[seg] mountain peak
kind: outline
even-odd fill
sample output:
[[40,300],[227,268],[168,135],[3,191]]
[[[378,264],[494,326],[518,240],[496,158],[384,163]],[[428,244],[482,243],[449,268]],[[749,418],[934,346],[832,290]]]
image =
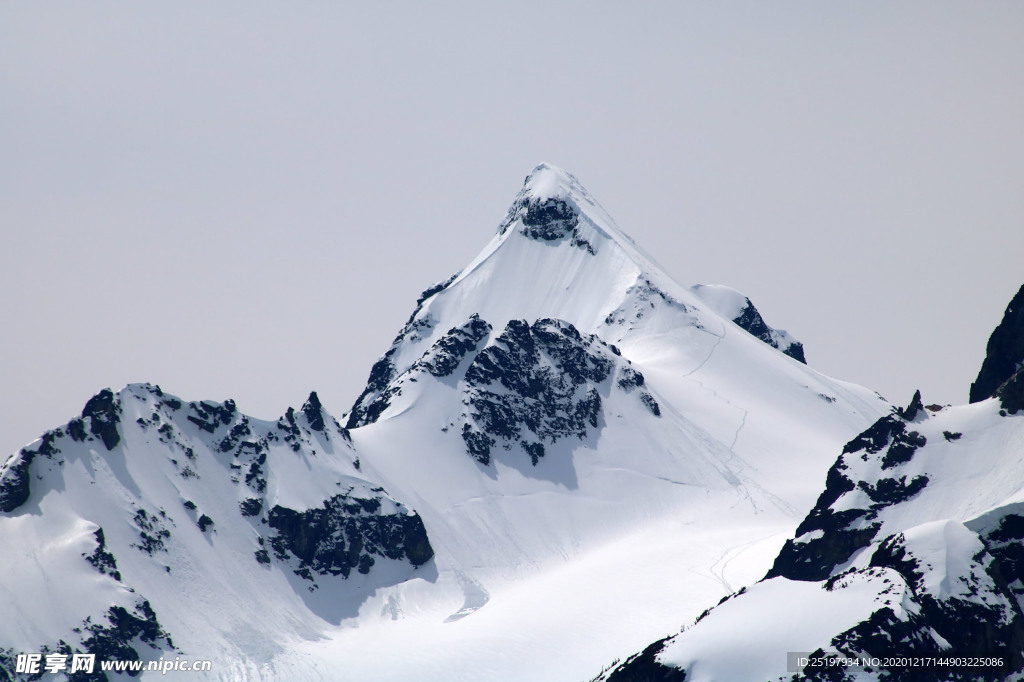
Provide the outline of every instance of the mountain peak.
[[579,246],[579,226],[582,215],[586,223],[599,226],[607,234],[614,223],[575,176],[559,167],[546,163],[540,163],[526,176],[523,186],[498,229],[499,235],[504,235],[512,224],[518,220],[521,224],[520,232],[528,237],[549,242],[556,242],[572,236],[573,245]]
[[732,321],[758,339],[803,363],[803,346],[783,330],[769,328],[747,297],[723,287],[684,288],[673,280],[615,222],[573,174],[549,163],[540,163],[526,177],[496,235],[473,261],[453,276],[423,291],[406,325],[372,369],[366,387],[349,414],[348,429],[374,423],[401,388],[394,382],[404,373],[434,362],[432,358],[458,350],[460,359],[471,347],[493,341],[511,321],[561,320],[584,334],[595,334],[605,342],[616,345],[654,333],[681,334],[684,328],[704,337],[721,339],[723,321]]
[[555,198],[566,198],[575,190],[587,193],[575,176],[561,168],[547,163],[539,163],[525,178],[523,191],[538,201]]

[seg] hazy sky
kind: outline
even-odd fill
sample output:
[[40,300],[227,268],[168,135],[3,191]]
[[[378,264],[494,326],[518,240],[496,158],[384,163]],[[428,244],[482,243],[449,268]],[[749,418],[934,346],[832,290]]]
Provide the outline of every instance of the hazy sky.
[[0,450],[7,454],[79,413],[87,399],[101,388],[148,380],[187,400],[235,398],[242,411],[274,419],[315,389],[333,415],[345,413],[424,288],[462,268],[487,243],[530,168],[544,160],[574,172],[620,224],[681,283],[724,283],[748,294],[773,326],[786,328],[805,344],[808,363],[828,374],[865,385],[902,404],[920,386],[927,402],[962,403],[980,365],[988,336],[1024,279],[1024,2],[719,2],[273,3],[5,2],[0,7]]

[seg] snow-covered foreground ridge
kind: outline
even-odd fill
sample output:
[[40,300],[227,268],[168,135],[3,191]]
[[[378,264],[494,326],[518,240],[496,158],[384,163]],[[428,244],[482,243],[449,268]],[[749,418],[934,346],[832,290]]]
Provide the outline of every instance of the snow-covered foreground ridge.
[[[730,596],[678,636],[656,642],[598,677],[606,682],[704,680],[1024,680],[1024,324],[1024,287],[1020,288],[989,342],[987,356],[971,392],[972,404],[958,407],[924,406],[919,392],[906,408],[892,411],[848,443],[829,470],[819,499],[780,552],[766,578]],[[827,665],[795,672],[785,653],[802,652],[810,659],[876,661],[870,668]],[[736,641],[743,641],[742,656],[737,656]]]
[[723,286],[679,286],[621,230],[573,176],[542,164],[528,178],[493,239],[465,269],[425,291],[392,345],[371,370],[367,386],[340,422],[313,395],[274,422],[243,415],[230,400],[188,402],[147,383],[97,394],[75,418],[13,455],[0,472],[0,614],[0,672],[13,676],[18,653],[90,652],[109,659],[209,658],[211,673],[179,673],[182,679],[469,680],[581,680],[678,628],[734,589],[759,578],[815,501],[836,452],[891,408],[873,392],[823,376],[803,363],[803,347],[788,334],[768,326],[748,298]]

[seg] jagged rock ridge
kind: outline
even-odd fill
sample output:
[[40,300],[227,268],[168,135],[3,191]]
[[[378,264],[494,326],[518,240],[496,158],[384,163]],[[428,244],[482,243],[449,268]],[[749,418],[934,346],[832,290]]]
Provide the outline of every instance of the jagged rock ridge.
[[623,391],[638,389],[638,397],[654,416],[660,416],[659,403],[643,388],[644,376],[632,368],[615,347],[604,343],[594,335],[583,337],[575,327],[565,321],[545,319],[529,324],[524,320],[511,320],[496,340],[478,352],[465,373],[465,391],[470,412],[465,417],[461,430],[468,452],[482,464],[489,464],[491,448],[502,442],[506,448],[517,443],[527,453],[534,465],[545,455],[544,443],[554,443],[565,437],[585,438],[600,425],[602,403],[600,390],[614,371],[617,376],[614,387]]
[[[330,587],[345,593],[345,584],[359,575],[362,581],[349,589],[356,604],[360,588],[410,579],[434,557],[421,517],[360,474],[349,434],[323,408],[315,391],[298,411],[289,408],[277,422],[260,421],[239,412],[233,400],[185,402],[150,384],[137,384],[116,393],[106,388],[88,401],[82,414],[9,458],[0,470],[1,523],[18,520],[45,528],[55,503],[75,522],[45,532],[67,534],[67,559],[45,567],[64,576],[59,580],[85,597],[63,605],[64,631],[48,640],[20,642],[25,651],[87,652],[119,660],[148,660],[166,653],[195,654],[196,636],[174,614],[176,595],[205,593],[209,589],[196,581],[195,564],[228,565],[231,573],[271,590],[277,574],[293,574],[313,590]],[[310,606],[329,618],[338,617],[336,608]],[[12,662],[0,656],[0,672],[13,673]],[[93,583],[101,575],[102,590],[86,590],[77,586]],[[308,593],[295,592],[296,604],[310,598]],[[96,486],[106,492],[97,498]]]

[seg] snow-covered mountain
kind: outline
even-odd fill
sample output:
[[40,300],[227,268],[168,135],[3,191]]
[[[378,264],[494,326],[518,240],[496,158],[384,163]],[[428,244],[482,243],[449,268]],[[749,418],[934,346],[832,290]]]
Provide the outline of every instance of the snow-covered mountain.
[[[1024,399],[1024,287],[1020,289],[991,337],[986,358],[971,391],[972,404],[955,407],[924,404],[918,392],[906,408],[896,409],[849,442],[828,472],[819,499],[779,553],[764,579],[727,598],[682,634],[656,643],[599,678],[611,682],[631,680],[1020,680],[1024,675]],[[809,668],[796,675],[785,653],[804,652],[818,658],[879,658],[872,670]],[[743,657],[736,657],[736,641],[743,641]]]
[[6,549],[0,570],[0,612],[18,614],[0,624],[1,670],[20,652],[97,650],[109,657],[187,657],[213,660],[212,678],[365,680],[578,680],[673,630],[733,590],[762,576],[812,504],[838,449],[891,409],[876,393],[822,375],[804,363],[800,342],[768,326],[748,298],[724,286],[679,286],[622,231],[571,174],[543,164],[532,171],[489,245],[464,270],[425,291],[341,426],[312,395],[302,407],[271,423],[239,414],[231,401],[187,403],[147,384],[99,393],[76,418],[12,456],[0,471],[0,541]]
[[230,677],[255,670],[289,639],[309,637],[327,623],[356,615],[362,596],[388,584],[435,577],[431,548],[420,517],[362,475],[347,432],[323,411],[314,392],[299,411],[290,410],[276,422],[259,421],[239,413],[231,401],[186,403],[152,385],[131,385],[116,394],[106,389],[89,400],[81,414],[8,459],[0,478],[2,609],[2,666],[13,672],[17,653],[49,651],[69,654],[77,650],[119,660],[170,658],[183,654],[220,661],[220,674]]

